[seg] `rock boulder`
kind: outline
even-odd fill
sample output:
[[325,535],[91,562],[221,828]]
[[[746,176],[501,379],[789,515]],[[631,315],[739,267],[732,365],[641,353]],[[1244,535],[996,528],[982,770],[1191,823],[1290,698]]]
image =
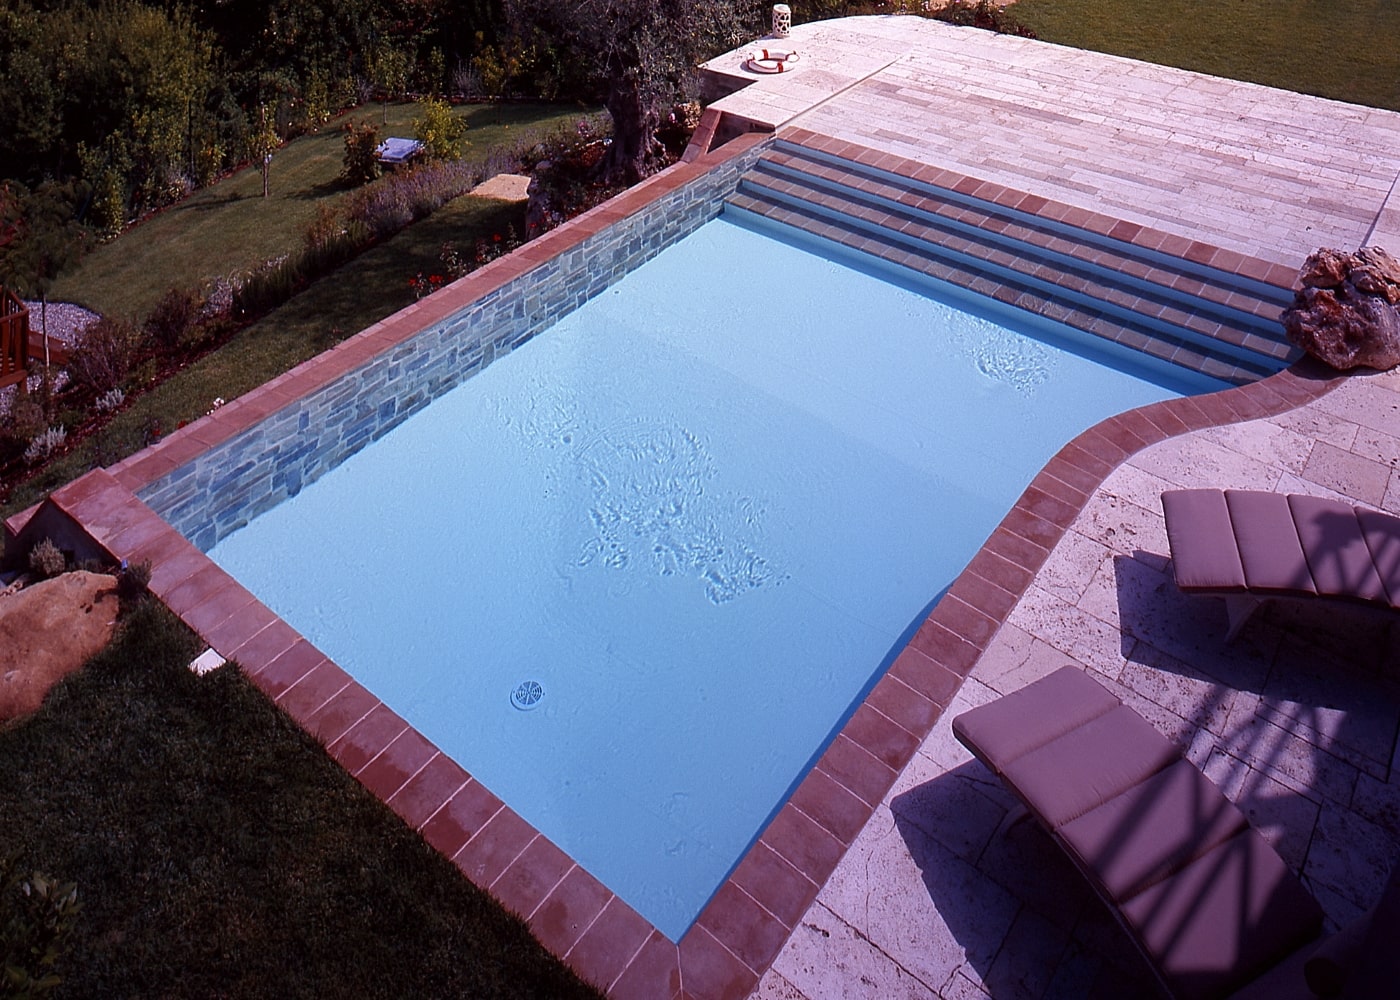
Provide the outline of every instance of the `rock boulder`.
[[1361,366],[1384,370],[1400,365],[1400,262],[1380,247],[1365,247],[1352,254],[1324,248],[1309,256],[1299,273],[1300,289],[1282,318],[1290,342],[1338,370],[1349,370]]
[[83,572],[70,572],[14,592],[0,593],[0,723],[35,711],[52,685],[78,668],[104,647],[113,634],[120,605],[113,576]]

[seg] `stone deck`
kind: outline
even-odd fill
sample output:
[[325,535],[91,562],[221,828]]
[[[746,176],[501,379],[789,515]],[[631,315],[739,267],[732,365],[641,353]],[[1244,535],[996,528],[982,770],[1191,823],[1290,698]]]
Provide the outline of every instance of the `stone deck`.
[[742,68],[742,48],[712,61],[706,68],[734,84],[752,82],[713,106],[762,130],[796,126],[1023,191],[1295,268],[1319,245],[1351,249],[1364,244],[1400,246],[1400,115],[1040,42],[908,17],[856,17],[797,26],[785,44],[802,55],[793,72],[761,77]]
[[951,735],[951,717],[1070,663],[1088,670],[1167,734],[1236,801],[1320,900],[1331,923],[1344,923],[1375,903],[1387,873],[1400,857],[1400,787],[1393,764],[1400,716],[1400,625],[1391,616],[1314,602],[1272,606],[1227,646],[1223,601],[1182,596],[1172,583],[1159,496],[1168,488],[1198,486],[1251,488],[1338,497],[1400,513],[1400,372],[1352,377],[1322,399],[1280,416],[1192,432],[1149,446],[1109,473],[1055,547],[929,736],[847,852],[754,994],[760,1000],[1106,997],[1152,994],[1151,979],[1123,934],[1044,834],[1028,822],[993,836],[1012,799]]
[[[1400,625],[1386,615],[1318,603],[1274,605],[1226,645],[1223,602],[1182,596],[1172,584],[1159,497],[1164,489],[1188,486],[1252,488],[1338,497],[1400,514],[1400,373],[1353,376],[1329,393],[1277,415],[1255,419],[1245,406],[1231,419],[1108,456],[1091,484],[1075,483],[1088,496],[1027,586],[1009,605],[951,703],[850,846],[753,994],[754,1000],[1108,997],[1153,994],[1152,978],[1123,933],[1044,835],[1029,822],[996,834],[1012,798],[950,735],[953,716],[1069,663],[1090,671],[1167,734],[1240,805],[1322,903],[1331,925],[1344,923],[1376,902],[1386,874],[1400,858],[1400,789],[1393,777],[1400,712]],[[738,50],[709,64],[718,77],[753,84],[715,103],[732,121],[757,130],[802,129],[1294,269],[1317,246],[1400,245],[1400,115],[1019,39],[892,16],[798,26],[786,46],[803,55],[797,71],[770,77],[745,72]]]

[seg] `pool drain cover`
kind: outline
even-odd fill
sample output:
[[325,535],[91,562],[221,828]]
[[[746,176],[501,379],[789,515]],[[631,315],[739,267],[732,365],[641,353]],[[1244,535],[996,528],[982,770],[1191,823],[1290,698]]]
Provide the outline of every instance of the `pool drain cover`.
[[512,705],[519,710],[528,711],[537,707],[544,697],[544,688],[537,680],[527,680],[520,683],[512,692],[510,698]]

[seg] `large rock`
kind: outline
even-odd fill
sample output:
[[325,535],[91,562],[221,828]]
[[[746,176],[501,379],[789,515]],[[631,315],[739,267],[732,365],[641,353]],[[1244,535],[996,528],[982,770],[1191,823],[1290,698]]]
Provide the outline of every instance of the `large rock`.
[[115,579],[111,576],[84,572],[72,572],[0,596],[0,722],[34,712],[52,685],[81,666],[104,647],[113,634],[119,608]]
[[1352,254],[1325,248],[1311,254],[1298,275],[1302,287],[1295,295],[1295,302],[1281,317],[1290,342],[1335,368],[1346,371],[1360,366],[1386,370],[1400,365],[1400,262],[1380,247],[1365,247]]

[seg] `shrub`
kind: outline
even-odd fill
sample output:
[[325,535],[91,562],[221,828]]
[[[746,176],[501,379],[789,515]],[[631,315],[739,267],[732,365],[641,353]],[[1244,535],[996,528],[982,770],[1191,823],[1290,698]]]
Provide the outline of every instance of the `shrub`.
[[6,997],[29,998],[42,996],[58,986],[62,980],[52,971],[80,910],[76,885],[60,883],[37,870],[25,878],[18,873],[16,858],[0,859],[0,973]]
[[95,403],[95,407],[99,413],[106,413],[114,411],[121,406],[125,398],[123,390],[119,388],[113,388],[98,398]]
[[128,374],[134,354],[137,339],[134,328],[126,322],[104,316],[88,327],[77,346],[70,355],[67,366],[68,373],[75,387],[93,395],[103,394],[120,383]]
[[17,394],[12,398],[8,413],[3,422],[4,436],[19,445],[26,446],[47,429],[47,420],[43,407],[39,401],[29,394]]
[[126,219],[126,192],[121,175],[116,170],[106,169],[100,176],[95,186],[89,211],[91,225],[102,240],[112,239],[123,230]]
[[146,319],[144,326],[145,333],[158,348],[167,351],[173,351],[179,348],[191,329],[199,319],[203,304],[200,295],[192,289],[171,288],[162,296]]
[[302,278],[297,262],[287,254],[261,264],[245,276],[233,293],[232,311],[238,316],[249,319],[262,315],[290,299],[301,286]]
[[45,537],[31,548],[28,559],[29,569],[45,580],[60,575],[66,570],[67,565],[65,556],[51,538]]
[[932,18],[956,25],[967,26],[1034,39],[1037,35],[1022,23],[1011,13],[987,0],[951,0],[947,4],[931,12]]
[[358,186],[379,178],[381,168],[375,152],[381,141],[378,127],[368,121],[358,125],[351,121],[345,127],[343,168],[342,177],[347,183]]
[[151,565],[148,560],[133,564],[124,561],[117,574],[117,587],[119,600],[125,606],[133,605],[147,594],[151,575]]
[[66,440],[67,433],[65,428],[61,425],[48,428],[31,440],[24,454],[24,459],[27,463],[34,464],[45,460],[62,446]]
[[351,195],[345,208],[350,226],[359,225],[374,238],[384,238],[397,232],[410,223],[428,215],[454,198],[466,192],[482,178],[480,170],[459,161],[436,161],[385,176],[378,182]]
[[419,101],[420,115],[414,119],[415,136],[423,143],[426,155],[431,159],[444,160],[459,160],[462,155],[467,126],[465,120],[455,115],[450,103],[433,97],[424,97]]

